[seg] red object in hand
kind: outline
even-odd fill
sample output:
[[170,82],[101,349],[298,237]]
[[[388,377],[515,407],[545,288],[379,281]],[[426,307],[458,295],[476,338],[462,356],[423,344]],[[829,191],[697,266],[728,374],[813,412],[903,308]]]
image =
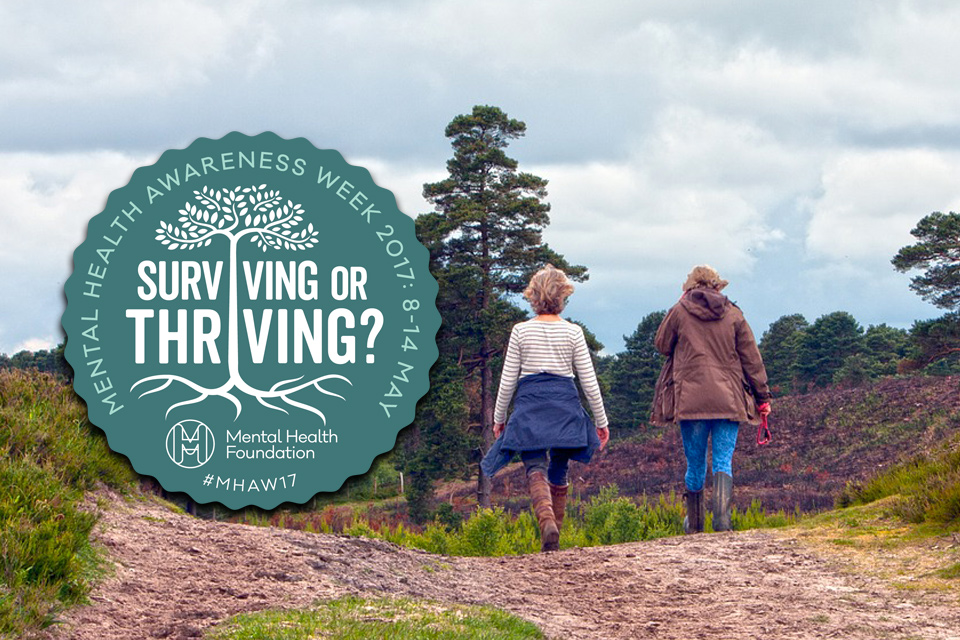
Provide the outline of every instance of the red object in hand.
[[770,414],[771,410],[769,403],[764,403],[758,406],[758,410],[761,418],[761,422],[758,428],[757,437],[757,445],[764,445],[769,444],[772,440],[772,435],[768,423],[768,415]]

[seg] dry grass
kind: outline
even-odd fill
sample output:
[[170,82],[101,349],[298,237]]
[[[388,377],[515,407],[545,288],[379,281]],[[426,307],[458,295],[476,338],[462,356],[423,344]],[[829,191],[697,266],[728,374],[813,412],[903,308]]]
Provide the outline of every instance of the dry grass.
[[820,555],[834,560],[844,572],[878,578],[896,588],[926,592],[948,593],[960,600],[960,573],[956,568],[960,562],[960,534],[937,526],[907,524],[893,514],[892,510],[899,500],[899,496],[891,496],[869,504],[845,508],[805,519],[798,524],[775,532],[775,535],[797,539]]

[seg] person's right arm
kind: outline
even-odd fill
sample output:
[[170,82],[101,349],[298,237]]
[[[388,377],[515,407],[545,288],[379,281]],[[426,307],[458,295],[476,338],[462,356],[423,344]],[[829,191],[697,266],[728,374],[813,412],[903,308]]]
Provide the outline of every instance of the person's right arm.
[[674,350],[678,337],[678,308],[676,304],[674,307],[669,310],[660,325],[654,340],[654,346],[660,353],[666,356],[670,356]]
[[506,415],[516,387],[521,367],[521,351],[517,329],[515,325],[510,336],[502,370],[494,414],[494,435],[498,437],[506,421]]
[[753,333],[745,319],[740,319],[736,326],[736,346],[745,378],[752,390],[758,406],[769,402],[772,396],[769,389],[767,373]]

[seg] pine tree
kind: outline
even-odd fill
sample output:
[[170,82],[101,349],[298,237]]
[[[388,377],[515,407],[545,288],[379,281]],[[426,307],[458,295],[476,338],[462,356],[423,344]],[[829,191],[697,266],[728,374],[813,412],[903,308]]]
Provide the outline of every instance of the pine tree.
[[914,322],[909,335],[911,345],[908,354],[909,358],[903,361],[903,371],[923,369],[926,373],[950,375],[960,372],[960,312],[951,312],[939,318]]
[[414,423],[401,432],[395,452],[397,467],[405,470],[408,478],[406,496],[410,518],[417,523],[423,523],[432,516],[433,482],[442,477],[454,476],[465,467],[470,449],[466,431],[468,409],[462,382],[462,374],[455,362],[442,355],[431,371],[431,388],[418,404]]
[[654,337],[667,312],[661,310],[648,314],[641,320],[633,334],[624,337],[625,348],[608,367],[604,373],[609,389],[607,407],[611,424],[620,429],[635,429],[645,424],[650,416],[654,395],[654,388],[665,358],[654,348]]
[[915,269],[923,269],[925,273],[912,278],[910,288],[936,306],[950,310],[960,310],[960,214],[952,212],[948,213],[935,212],[923,217],[911,233],[919,242],[902,248],[892,260],[894,267],[902,273]]
[[773,322],[763,334],[760,341],[759,346],[769,379],[770,386],[777,393],[790,393],[796,390],[796,369],[800,343],[804,332],[810,325],[801,313],[783,316]]
[[834,374],[840,369],[846,359],[862,351],[863,329],[850,313],[837,311],[820,317],[803,332],[799,345],[797,361],[794,368],[798,378],[801,382],[818,387],[828,386],[833,380]]
[[[435,212],[421,216],[417,222],[419,238],[430,250],[435,274],[441,283],[441,298],[459,300],[449,316],[441,309],[447,333],[444,337],[457,352],[457,362],[469,376],[479,378],[476,418],[484,451],[492,444],[495,379],[495,362],[502,354],[511,325],[517,316],[517,306],[506,297],[523,291],[532,273],[550,262],[576,280],[585,280],[586,267],[570,265],[543,241],[542,232],[549,223],[549,204],[545,203],[547,181],[534,175],[517,171],[518,163],[504,152],[510,142],[525,135],[526,125],[493,106],[475,106],[470,114],[456,116],[447,127],[444,135],[451,139],[455,155],[446,163],[449,175],[445,180],[424,185],[423,196],[435,206]],[[483,506],[490,505],[490,482],[481,472],[478,484],[478,502]]]
[[923,273],[912,278],[910,287],[923,298],[950,312],[938,319],[916,322],[911,331],[913,351],[910,359],[904,361],[904,370],[924,368],[936,363],[941,372],[956,371],[956,357],[960,350],[960,214],[953,212],[946,213],[935,212],[923,217],[911,233],[919,242],[902,248],[892,260],[894,267],[902,273],[915,269],[924,269]]
[[863,350],[869,364],[869,373],[872,378],[897,374],[900,362],[907,356],[910,345],[910,335],[906,330],[891,327],[883,323],[878,325],[871,325],[866,329],[863,339]]

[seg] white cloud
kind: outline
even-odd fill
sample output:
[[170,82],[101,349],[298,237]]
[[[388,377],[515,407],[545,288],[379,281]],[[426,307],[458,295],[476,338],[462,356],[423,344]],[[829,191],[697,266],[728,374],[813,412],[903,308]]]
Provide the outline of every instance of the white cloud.
[[652,270],[665,273],[700,262],[709,262],[740,273],[754,262],[747,249],[763,247],[768,231],[760,213],[752,204],[734,192],[701,187],[695,188],[682,185],[655,185],[643,170],[631,165],[591,165],[547,166],[537,172],[551,179],[552,224],[548,235],[552,244],[571,259],[593,265],[595,269],[629,265],[626,270]]
[[[0,347],[57,332],[36,324],[58,315],[70,254],[110,190],[125,183],[132,170],[167,148],[185,146],[197,136],[217,137],[231,130],[273,130],[287,137],[306,136],[319,146],[337,148],[397,196],[401,210],[412,216],[431,208],[421,197],[422,184],[442,179],[451,150],[442,127],[475,104],[495,104],[528,123],[528,135],[507,150],[526,170],[548,178],[553,221],[545,238],[571,261],[589,265],[592,279],[573,300],[613,345],[644,313],[673,299],[683,274],[695,262],[710,262],[740,283],[762,288],[769,273],[799,294],[774,301],[784,313],[834,307],[833,300],[870,301],[849,292],[866,273],[887,273],[892,252],[910,241],[909,229],[930,210],[960,208],[960,193],[953,185],[960,169],[960,46],[960,5],[936,0],[768,2],[669,0],[582,3],[571,0],[492,1],[467,5],[436,0],[353,2],[176,0],[150,4],[108,0],[74,3],[41,1],[0,4],[0,119],[0,147],[25,151],[0,154],[0,221],[8,238],[0,249],[0,271],[18,274],[0,284],[0,294],[20,302],[0,315]],[[903,276],[876,279],[869,293],[881,301],[908,295]],[[640,301],[623,296],[624,289],[644,292]]]
[[760,126],[745,114],[738,117],[718,115],[704,108],[678,106],[663,108],[653,130],[641,146],[636,161],[650,173],[652,182],[658,185],[685,185],[692,188],[701,186],[737,194],[763,208],[783,199],[785,193],[808,189],[817,176],[816,168],[821,159],[822,150],[810,150],[779,139],[776,132]]
[[115,152],[103,152],[59,154],[21,153],[0,154],[0,217],[9,240],[0,247],[0,264],[3,268],[16,269],[28,266],[34,268],[54,264],[60,267],[66,265],[73,250],[83,240],[89,219],[102,210],[109,192],[126,184],[135,168],[150,161]]
[[0,218],[5,236],[0,248],[0,299],[6,301],[0,319],[0,352],[16,344],[15,352],[29,344],[56,344],[60,338],[59,320],[64,308],[63,286],[73,266],[71,256],[84,238],[89,220],[103,209],[109,192],[126,184],[135,168],[153,161],[113,152],[92,152],[67,154],[12,153],[0,154]]
[[810,202],[811,217],[806,242],[812,256],[835,261],[863,261],[889,265],[889,261],[900,248],[915,241],[909,232],[922,217],[934,211],[960,210],[960,154],[940,152],[926,149],[903,149],[876,151],[848,151],[831,160],[824,168],[822,194]]
[[133,95],[166,94],[182,87],[207,83],[215,72],[226,65],[258,70],[267,66],[278,39],[271,25],[257,18],[269,13],[270,6],[259,0],[248,0],[225,4],[176,0],[155,4],[125,2],[121,0],[105,0],[89,3],[37,2],[4,5],[0,12],[0,42],[0,57],[7,71],[0,74],[0,95],[9,100],[83,99],[100,101]]
[[617,269],[625,278],[672,283],[694,264],[707,262],[731,274],[748,274],[760,256],[785,238],[773,217],[774,210],[816,186],[818,157],[786,147],[768,133],[747,122],[726,120],[688,107],[665,111],[649,137],[631,158],[621,163],[599,163],[539,166],[535,172],[549,179],[553,223],[548,235],[558,248],[575,247],[578,260],[601,269]]
[[[757,122],[776,131],[779,137],[801,147],[867,142],[871,144],[902,143],[901,137],[922,136],[932,128],[960,128],[960,93],[954,79],[960,62],[960,50],[953,44],[960,19],[960,8],[939,3],[883,2],[860,6],[848,22],[829,21],[830,10],[819,19],[828,19],[833,47],[805,46],[802,40],[787,37],[771,38],[780,28],[742,33],[740,38],[723,37],[730,24],[720,20],[706,31],[704,39],[690,48],[688,64],[681,70],[676,64],[664,65],[661,79],[667,93],[706,106],[719,114],[748,114]],[[928,136],[928,144],[955,145],[958,141]],[[798,23],[798,34],[810,24]],[[835,18],[848,11],[840,7]],[[808,5],[796,5],[812,13]],[[823,43],[823,33],[816,40]]]
[[31,351],[49,350],[55,347],[60,341],[59,337],[51,335],[46,337],[40,338],[35,337],[27,339],[20,343],[12,349],[11,354],[14,354],[24,350]]
[[388,162],[381,159],[371,158],[359,158],[355,160],[347,159],[351,164],[364,167],[369,170],[376,184],[391,191],[397,199],[398,209],[407,215],[415,218],[419,214],[432,211],[433,207],[422,197],[423,185],[429,182],[435,182],[445,178],[444,172],[436,167],[428,168]]

